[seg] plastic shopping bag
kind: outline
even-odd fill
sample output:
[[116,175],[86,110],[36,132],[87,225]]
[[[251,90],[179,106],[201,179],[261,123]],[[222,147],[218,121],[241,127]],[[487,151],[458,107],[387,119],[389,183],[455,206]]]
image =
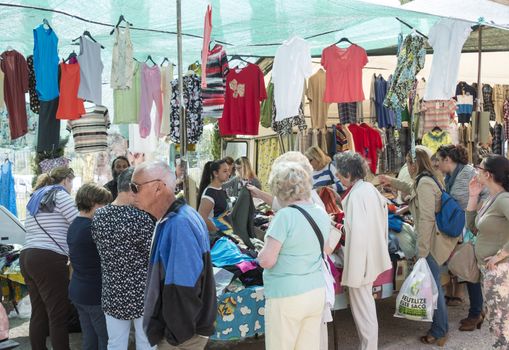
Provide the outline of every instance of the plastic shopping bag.
[[412,320],[432,322],[434,310],[437,308],[438,290],[437,286],[427,262],[425,258],[420,258],[416,263],[411,273],[404,282],[396,299],[396,311],[394,316],[405,318]]

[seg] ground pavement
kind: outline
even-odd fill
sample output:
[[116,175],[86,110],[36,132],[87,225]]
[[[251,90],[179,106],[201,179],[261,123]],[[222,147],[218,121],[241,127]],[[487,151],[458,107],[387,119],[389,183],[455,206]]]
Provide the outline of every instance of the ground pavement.
[[[429,328],[429,323],[410,321],[393,317],[395,302],[395,297],[377,302],[379,325],[379,349],[390,350],[422,350],[442,349],[447,350],[491,350],[491,341],[486,321],[480,331],[468,332],[460,332],[457,329],[460,320],[468,314],[468,305],[449,308],[449,320],[450,330],[448,343],[442,348],[421,344],[418,339],[419,335],[424,335]],[[359,343],[353,319],[350,310],[336,311],[336,332],[339,345],[337,349],[344,350],[357,350]],[[264,350],[263,336],[257,339],[251,339],[241,342],[216,342],[209,344],[208,349],[213,350]],[[10,337],[22,345],[17,349],[30,350],[28,338],[28,320],[11,319],[11,326]],[[81,334],[72,334],[71,339],[71,349],[76,350],[81,349]],[[332,327],[329,327],[330,349],[334,349],[332,345]]]

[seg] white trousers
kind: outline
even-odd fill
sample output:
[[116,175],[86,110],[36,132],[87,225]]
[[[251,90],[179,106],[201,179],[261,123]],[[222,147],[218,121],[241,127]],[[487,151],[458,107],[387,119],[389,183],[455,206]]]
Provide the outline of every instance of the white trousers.
[[378,325],[375,301],[372,294],[372,283],[358,288],[349,288],[349,298],[353,316],[361,343],[360,348],[362,350],[378,350]]
[[146,335],[143,329],[143,317],[132,320],[120,320],[106,314],[106,323],[108,335],[108,350],[128,350],[129,337],[132,321],[134,324],[135,328],[136,350],[147,350],[156,349],[157,346],[151,347],[149,343]]
[[318,350],[320,347],[322,316],[325,302],[325,288],[320,288],[296,296],[281,298],[270,298],[266,300],[266,305],[265,312],[266,350]]

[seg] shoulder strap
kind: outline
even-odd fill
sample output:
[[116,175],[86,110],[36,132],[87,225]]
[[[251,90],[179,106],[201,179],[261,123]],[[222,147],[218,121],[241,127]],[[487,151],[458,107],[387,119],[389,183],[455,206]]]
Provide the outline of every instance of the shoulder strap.
[[57,241],[41,226],[36,217],[37,216],[33,216],[37,224],[41,229],[62,251],[63,252],[65,256],[69,257],[69,255],[67,253]]
[[320,246],[322,258],[324,258],[323,251],[324,253],[324,239],[322,234],[318,226],[311,216],[310,217],[309,213],[302,208],[298,206],[294,205],[290,205],[289,207],[296,209],[301,212],[306,219],[307,219],[314,231],[318,239]]
[[426,176],[427,177],[429,177],[433,179],[441,191],[442,192],[446,191],[445,190],[435,177],[431,175],[427,174],[422,174],[418,176],[416,180],[416,187],[417,187],[421,179]]

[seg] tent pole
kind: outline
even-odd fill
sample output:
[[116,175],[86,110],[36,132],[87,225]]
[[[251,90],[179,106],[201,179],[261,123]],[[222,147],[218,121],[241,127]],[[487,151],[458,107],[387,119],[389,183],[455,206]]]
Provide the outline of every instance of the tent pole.
[[482,93],[481,73],[481,69],[482,47],[482,26],[480,25],[478,29],[478,66],[477,87],[477,106],[476,110],[479,112],[483,111],[482,106],[482,97],[481,99]]
[[180,153],[181,165],[184,170],[184,180],[183,182],[185,199],[189,204],[189,182],[188,173],[187,150],[187,132],[186,113],[184,101],[183,82],[183,71],[182,48],[182,23],[181,4],[181,0],[176,0],[177,14],[177,40],[178,62],[178,84],[179,92],[180,130]]

